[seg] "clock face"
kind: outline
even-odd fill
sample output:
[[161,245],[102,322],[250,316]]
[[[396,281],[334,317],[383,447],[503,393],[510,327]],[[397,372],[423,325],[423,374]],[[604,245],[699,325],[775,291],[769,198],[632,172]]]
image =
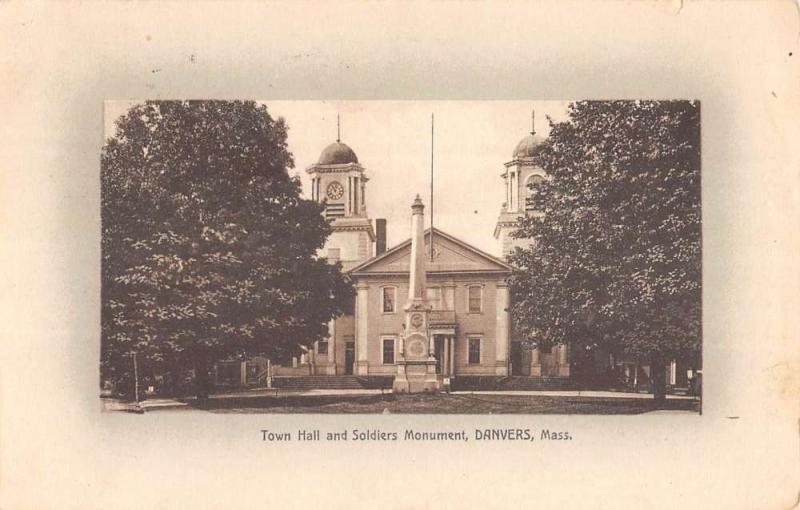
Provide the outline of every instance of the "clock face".
[[411,318],[411,322],[412,326],[419,328],[423,323],[423,318],[421,314],[413,314]]
[[326,191],[326,195],[329,199],[334,200],[338,200],[343,196],[344,190],[343,186],[338,182],[335,181],[330,183],[327,187]]

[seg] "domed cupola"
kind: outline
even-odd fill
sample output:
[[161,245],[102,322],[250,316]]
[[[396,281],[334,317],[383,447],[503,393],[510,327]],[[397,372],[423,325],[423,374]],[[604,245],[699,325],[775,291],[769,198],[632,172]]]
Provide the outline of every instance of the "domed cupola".
[[519,142],[514,150],[512,158],[516,160],[517,159],[529,158],[534,157],[539,146],[544,142],[544,138],[537,135],[532,131],[529,135],[525,137]]
[[512,160],[528,159],[534,157],[536,154],[540,145],[544,142],[544,138],[536,135],[535,124],[535,112],[532,111],[531,118],[531,129],[530,134],[523,138],[516,146],[512,155]]
[[343,164],[358,163],[358,159],[354,151],[347,145],[340,142],[337,138],[337,141],[325,147],[320,156],[318,162],[319,165],[334,165]]

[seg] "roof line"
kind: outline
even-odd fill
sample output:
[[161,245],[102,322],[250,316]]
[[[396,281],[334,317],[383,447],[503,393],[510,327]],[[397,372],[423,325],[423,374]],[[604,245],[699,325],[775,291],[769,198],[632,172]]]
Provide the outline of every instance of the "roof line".
[[[434,233],[482,256],[510,270],[515,269],[511,265],[499,258],[485,252],[437,228],[433,228]],[[411,244],[411,238],[402,242],[387,250],[381,254],[366,260],[360,264],[347,271],[347,273],[355,273],[366,267],[383,259],[398,251],[406,246]],[[424,231],[424,237],[431,233],[430,227]]]

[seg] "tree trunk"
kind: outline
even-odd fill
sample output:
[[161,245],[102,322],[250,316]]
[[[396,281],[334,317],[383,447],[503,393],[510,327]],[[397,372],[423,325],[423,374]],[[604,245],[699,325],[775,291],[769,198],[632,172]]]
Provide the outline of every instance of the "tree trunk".
[[656,358],[651,361],[650,372],[650,376],[652,384],[654,399],[658,406],[664,403],[666,399],[666,362],[660,358]]

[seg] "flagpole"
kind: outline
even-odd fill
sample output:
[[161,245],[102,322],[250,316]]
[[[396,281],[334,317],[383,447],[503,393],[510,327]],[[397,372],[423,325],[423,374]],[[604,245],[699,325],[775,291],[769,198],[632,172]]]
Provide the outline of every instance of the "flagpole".
[[434,179],[434,115],[432,112],[431,117],[431,157],[430,196],[430,227],[431,231],[430,238],[430,258],[432,262],[434,257],[433,236],[433,209]]

